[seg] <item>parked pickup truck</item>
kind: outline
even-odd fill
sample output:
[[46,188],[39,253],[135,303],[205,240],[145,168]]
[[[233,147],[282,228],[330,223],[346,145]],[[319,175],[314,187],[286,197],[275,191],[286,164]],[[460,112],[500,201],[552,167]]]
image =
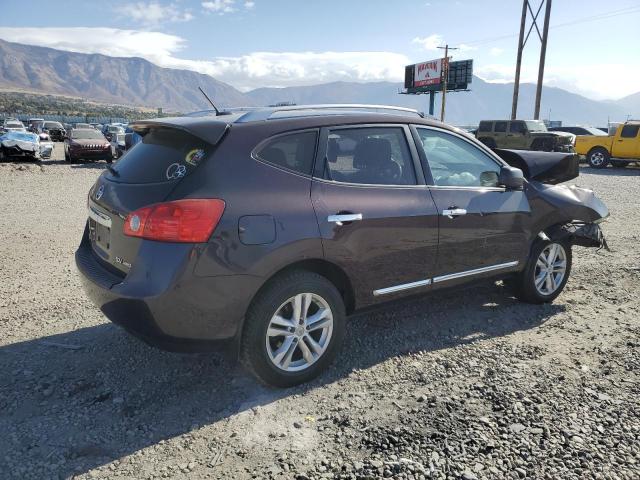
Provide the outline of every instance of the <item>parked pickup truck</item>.
[[575,144],[576,153],[586,156],[587,161],[590,166],[594,168],[604,168],[610,163],[615,167],[625,167],[631,162],[640,162],[640,121],[628,121],[618,127],[614,135],[608,136],[577,136]]

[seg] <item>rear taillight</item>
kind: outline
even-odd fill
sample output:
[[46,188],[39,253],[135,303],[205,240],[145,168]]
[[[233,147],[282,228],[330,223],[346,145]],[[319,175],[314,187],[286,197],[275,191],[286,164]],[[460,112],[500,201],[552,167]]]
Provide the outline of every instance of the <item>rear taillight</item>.
[[124,227],[124,235],[159,241],[170,242],[201,243],[207,241],[216,227],[225,209],[225,201],[218,199],[186,199],[156,204],[141,208],[130,213],[125,220]]

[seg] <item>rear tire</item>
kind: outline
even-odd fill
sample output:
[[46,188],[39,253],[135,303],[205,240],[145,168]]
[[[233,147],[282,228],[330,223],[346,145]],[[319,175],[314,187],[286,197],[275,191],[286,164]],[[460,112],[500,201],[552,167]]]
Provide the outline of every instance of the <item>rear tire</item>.
[[345,308],[343,299],[336,287],[323,276],[307,271],[295,271],[273,278],[254,300],[247,313],[240,351],[240,359],[244,366],[263,383],[279,387],[289,387],[309,381],[320,374],[334,359],[341,346],[345,332]]
[[604,148],[600,147],[596,147],[589,151],[587,155],[587,161],[591,167],[597,169],[606,168],[609,162],[610,156],[608,151]]
[[569,278],[572,264],[571,244],[565,242],[553,240],[539,240],[533,245],[530,256],[525,269],[507,283],[514,291],[515,297],[524,302],[535,304],[550,303],[561,293]]

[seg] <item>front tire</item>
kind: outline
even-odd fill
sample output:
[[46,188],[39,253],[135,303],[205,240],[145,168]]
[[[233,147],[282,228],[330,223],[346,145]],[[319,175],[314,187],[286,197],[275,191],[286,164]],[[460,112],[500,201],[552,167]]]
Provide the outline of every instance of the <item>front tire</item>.
[[564,242],[551,240],[537,241],[532,248],[529,259],[525,268],[513,281],[514,293],[518,299],[527,303],[539,304],[552,302],[562,291],[568,280],[571,271],[572,261],[571,244]]
[[241,343],[240,356],[243,365],[263,383],[279,387],[289,387],[309,381],[319,375],[334,359],[341,346],[345,332],[345,307],[342,297],[334,285],[324,277],[316,273],[304,271],[295,271],[275,278],[258,295],[247,312],[244,331]]
[[599,169],[606,168],[609,162],[610,156],[608,151],[604,148],[600,147],[596,147],[588,152],[587,157],[587,161],[592,168]]

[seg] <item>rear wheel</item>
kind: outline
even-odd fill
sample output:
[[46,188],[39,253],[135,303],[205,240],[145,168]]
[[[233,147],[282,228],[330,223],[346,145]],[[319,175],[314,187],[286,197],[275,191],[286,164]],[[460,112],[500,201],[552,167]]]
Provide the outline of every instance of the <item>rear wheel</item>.
[[600,147],[597,147],[588,152],[587,156],[587,160],[590,166],[593,168],[599,169],[604,168],[608,165],[610,156],[608,151],[604,148]]
[[343,299],[334,285],[324,277],[313,272],[297,271],[275,278],[257,298],[249,309],[241,345],[241,361],[260,381],[273,386],[288,387],[309,381],[323,371],[334,359],[343,340],[345,329],[345,309]]
[[567,243],[553,240],[537,241],[532,248],[531,254],[525,269],[509,283],[513,286],[516,297],[524,302],[538,304],[552,302],[562,291],[568,280],[571,271],[572,259],[571,245]]

